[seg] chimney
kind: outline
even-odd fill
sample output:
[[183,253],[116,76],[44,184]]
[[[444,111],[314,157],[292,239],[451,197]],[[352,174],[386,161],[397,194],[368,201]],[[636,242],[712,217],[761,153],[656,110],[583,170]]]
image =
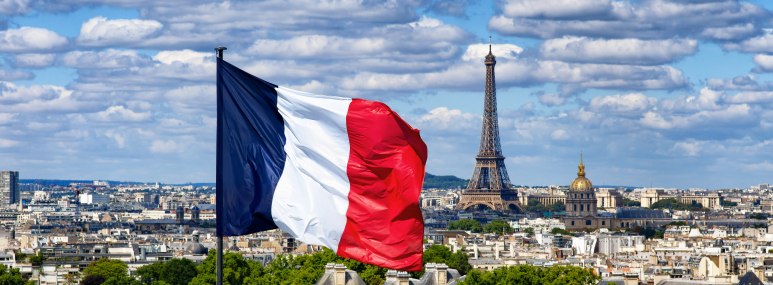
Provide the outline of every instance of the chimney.
[[391,281],[396,283],[397,281],[397,271],[395,270],[388,270],[386,274],[386,279],[385,281],[387,282]]
[[334,267],[335,272],[334,273],[335,285],[345,285],[346,283],[346,268],[347,267],[342,264],[336,264]]
[[397,276],[398,284],[401,285],[410,285],[409,280],[410,277],[409,273],[408,273],[404,271],[399,271],[398,273],[397,271]]
[[624,284],[627,285],[638,285],[639,283],[639,279],[637,275],[627,274],[626,274],[624,278]]
[[445,285],[448,283],[447,276],[447,271],[448,267],[446,264],[442,263],[436,265],[436,284],[439,285]]

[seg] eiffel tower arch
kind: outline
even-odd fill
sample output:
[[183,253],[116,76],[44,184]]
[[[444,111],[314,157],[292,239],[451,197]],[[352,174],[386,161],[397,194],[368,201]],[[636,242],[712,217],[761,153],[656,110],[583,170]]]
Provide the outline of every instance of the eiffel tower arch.
[[466,188],[462,193],[460,201],[456,206],[456,210],[466,210],[484,208],[488,208],[499,211],[515,211],[522,212],[522,208],[518,198],[518,193],[512,187],[504,162],[505,158],[502,154],[499,135],[494,68],[496,61],[490,47],[489,53],[485,58],[486,74],[484,108],[482,123],[479,152],[476,158],[476,162],[472,176]]

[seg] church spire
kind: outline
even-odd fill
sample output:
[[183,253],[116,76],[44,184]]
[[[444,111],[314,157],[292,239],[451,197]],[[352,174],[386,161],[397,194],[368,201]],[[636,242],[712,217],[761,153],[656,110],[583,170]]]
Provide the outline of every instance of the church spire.
[[581,151],[580,156],[580,161],[578,167],[578,176],[585,176],[585,167],[583,163],[583,156]]

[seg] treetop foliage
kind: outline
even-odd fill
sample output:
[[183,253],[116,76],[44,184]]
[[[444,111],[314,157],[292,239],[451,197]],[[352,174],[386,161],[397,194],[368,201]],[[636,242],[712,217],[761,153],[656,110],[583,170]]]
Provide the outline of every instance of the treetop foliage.
[[698,211],[707,211],[700,203],[694,203],[690,204],[682,203],[674,198],[664,199],[659,201],[652,204],[650,208],[655,209],[668,209],[677,210]]
[[[264,266],[259,262],[243,258],[241,254],[233,252],[224,253],[223,268],[223,284],[233,285],[240,284],[312,284],[318,281],[325,272],[325,265],[329,263],[339,263],[356,272],[369,285],[384,284],[387,269],[339,257],[331,250],[325,249],[313,254],[296,256],[290,255],[280,255]],[[205,260],[197,265],[189,259],[177,259],[149,264],[139,268],[134,276],[128,275],[128,267],[124,262],[117,260],[101,259],[93,262],[84,270],[80,285],[205,285],[216,284],[216,252],[212,249]],[[589,271],[578,267],[561,266],[546,268],[524,265],[498,269],[492,272],[483,272],[472,269],[466,254],[460,250],[453,253],[448,247],[441,245],[432,245],[424,251],[423,263],[444,263],[451,268],[458,270],[460,274],[469,276],[463,284],[592,284],[599,279]],[[0,264],[0,285],[22,285],[26,282],[16,269],[9,269]],[[413,272],[414,279],[420,277],[423,272]]]
[[526,284],[563,285],[589,285],[598,283],[601,278],[588,269],[570,266],[562,266],[540,267],[528,265],[519,265],[517,266],[505,267],[496,269],[492,271],[482,271],[474,270],[468,273],[466,279],[459,284],[492,285],[498,285],[502,284],[515,285]]

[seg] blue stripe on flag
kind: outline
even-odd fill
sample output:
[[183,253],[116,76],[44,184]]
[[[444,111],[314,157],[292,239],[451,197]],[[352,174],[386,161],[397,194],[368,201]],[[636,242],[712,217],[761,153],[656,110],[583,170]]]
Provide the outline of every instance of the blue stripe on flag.
[[284,134],[284,122],[278,111],[276,86],[245,72],[218,58],[217,77],[218,109],[216,194],[217,198],[217,236],[229,236],[242,235],[277,228],[271,216],[271,208],[274,191],[285,164],[286,154],[283,148],[286,140]]

